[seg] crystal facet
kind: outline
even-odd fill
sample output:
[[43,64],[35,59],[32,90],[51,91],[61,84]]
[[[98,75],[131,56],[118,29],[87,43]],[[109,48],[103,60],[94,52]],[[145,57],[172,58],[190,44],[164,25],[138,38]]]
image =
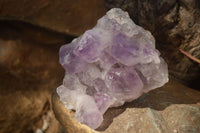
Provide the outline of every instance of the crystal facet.
[[103,120],[103,115],[109,107],[114,107],[122,105],[126,102],[129,102],[139,97],[144,93],[146,93],[153,89],[160,87],[168,81],[168,72],[167,65],[160,55],[159,51],[155,49],[155,42],[154,38],[149,31],[144,30],[142,27],[136,25],[130,18],[127,12],[125,12],[117,8],[113,8],[104,16],[98,20],[97,25],[92,29],[87,31],[81,36],[75,39],[70,43],[61,47],[60,50],[60,63],[66,71],[65,77],[62,85],[57,88],[57,92],[61,100],[67,109],[72,109],[76,110],[76,120],[94,129],[98,128],[101,124]]

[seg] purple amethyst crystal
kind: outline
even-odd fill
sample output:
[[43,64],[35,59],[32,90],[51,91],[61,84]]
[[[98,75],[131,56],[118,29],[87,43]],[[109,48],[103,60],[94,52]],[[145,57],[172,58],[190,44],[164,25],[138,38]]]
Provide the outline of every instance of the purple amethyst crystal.
[[129,102],[139,97],[144,93],[146,93],[153,89],[160,87],[168,81],[168,72],[167,65],[160,55],[159,51],[155,49],[155,41],[150,32],[145,30],[141,27],[136,25],[130,18],[128,14],[120,9],[115,8],[108,11],[106,15],[99,19],[97,25],[92,29],[87,31],[81,36],[73,40],[70,44],[64,45],[60,48],[60,62],[66,71],[66,74],[62,85],[57,88],[57,92],[61,100],[67,109],[72,109],[76,110],[76,120],[94,129],[98,128],[101,124],[103,120],[103,115],[109,107],[114,107],[122,105],[126,102]]

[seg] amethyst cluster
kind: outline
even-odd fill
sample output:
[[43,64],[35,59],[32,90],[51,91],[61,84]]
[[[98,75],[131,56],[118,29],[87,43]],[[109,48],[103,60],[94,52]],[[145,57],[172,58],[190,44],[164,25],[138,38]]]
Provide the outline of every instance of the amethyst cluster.
[[103,115],[109,107],[115,107],[123,105],[125,102],[129,102],[137,98],[143,94],[151,90],[163,86],[168,80],[168,72],[167,65],[160,55],[159,51],[155,49],[155,42],[154,38],[149,31],[144,30],[142,27],[136,25],[130,18],[127,12],[125,12],[117,8],[109,10],[106,15],[99,19],[97,25],[92,29],[87,31],[81,36],[73,40],[70,44],[64,45],[60,48],[60,62],[66,71],[65,76],[63,80],[63,84],[57,88],[57,92],[61,100],[67,109],[72,109],[77,111],[75,116],[78,121],[85,124],[94,129],[100,126],[103,120]]

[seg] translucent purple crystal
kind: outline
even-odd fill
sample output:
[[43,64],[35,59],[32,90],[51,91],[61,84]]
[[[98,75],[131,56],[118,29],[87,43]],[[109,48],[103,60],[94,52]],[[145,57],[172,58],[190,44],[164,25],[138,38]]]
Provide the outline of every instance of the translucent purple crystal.
[[62,85],[57,88],[57,92],[61,100],[67,109],[72,109],[76,110],[76,120],[85,124],[94,129],[98,128],[101,124],[103,120],[103,115],[109,107],[114,107],[122,105],[126,102],[129,102],[139,97],[144,93],[146,93],[153,89],[160,87],[168,81],[168,72],[167,65],[160,55],[159,51],[155,49],[155,41],[150,32],[145,30],[141,27],[136,25],[130,18],[127,12],[125,12],[120,9],[115,8],[108,11],[106,15],[99,19],[97,25],[92,29],[87,31],[81,36],[73,40],[70,44],[64,45],[60,48],[60,62],[66,71],[66,74]]

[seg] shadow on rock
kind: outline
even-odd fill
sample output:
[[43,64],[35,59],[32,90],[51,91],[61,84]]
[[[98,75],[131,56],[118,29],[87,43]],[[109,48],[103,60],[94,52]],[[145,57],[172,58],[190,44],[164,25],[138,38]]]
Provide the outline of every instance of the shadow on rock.
[[[135,108],[148,108],[152,110],[159,111],[163,111],[168,107],[171,105],[180,104],[188,105],[193,104],[197,104],[200,100],[200,92],[197,91],[189,88],[180,84],[171,78],[170,81],[162,87],[149,92],[149,93],[144,94],[139,98],[131,102],[127,103],[126,103],[122,106],[116,108],[112,108],[108,109],[106,113],[104,115],[104,120],[102,124],[97,130],[98,131],[105,131],[112,124],[113,120],[124,112],[128,109]],[[53,108],[54,106],[54,111],[58,120],[65,126],[71,125],[75,126],[74,129],[76,129],[76,125],[73,125],[74,123],[79,124],[78,122],[75,122],[74,115],[74,112],[72,111],[67,110],[64,106],[60,101],[58,96],[56,92],[54,91],[52,98]],[[72,116],[73,118],[74,120],[72,120]]]
[[172,79],[170,79],[170,81],[162,87],[149,92],[149,93],[144,94],[139,98],[131,102],[127,103],[126,103],[122,106],[115,108],[110,108],[104,115],[104,121],[100,127],[96,130],[103,131],[109,127],[115,117],[121,114],[128,108],[150,108],[158,111],[162,111],[163,110],[169,106],[173,104],[195,104],[199,102],[200,102],[200,92],[197,91],[189,88],[180,84]]

